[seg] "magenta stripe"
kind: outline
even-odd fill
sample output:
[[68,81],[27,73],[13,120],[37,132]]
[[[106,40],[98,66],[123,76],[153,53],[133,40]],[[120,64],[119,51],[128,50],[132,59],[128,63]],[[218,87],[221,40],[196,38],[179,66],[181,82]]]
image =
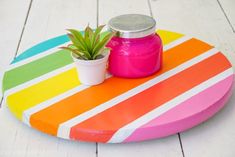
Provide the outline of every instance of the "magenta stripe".
[[232,75],[221,81],[207,89],[194,96],[182,103],[170,110],[160,116],[145,124],[136,130],[135,130],[133,134],[126,139],[125,142],[129,142],[138,141],[161,137],[170,135],[180,131],[183,131],[192,127],[204,121],[209,118],[222,108],[228,99],[232,92],[232,83],[235,75]]

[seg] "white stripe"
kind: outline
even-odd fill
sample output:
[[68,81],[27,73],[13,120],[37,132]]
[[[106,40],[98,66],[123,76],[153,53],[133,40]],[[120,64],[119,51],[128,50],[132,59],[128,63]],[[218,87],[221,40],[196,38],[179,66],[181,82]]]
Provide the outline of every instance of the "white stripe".
[[218,52],[216,49],[212,49],[208,51],[184,63],[171,70],[164,73],[140,85],[116,97],[94,108],[75,117],[61,124],[60,124],[57,135],[59,137],[65,138],[69,138],[69,135],[71,127],[95,115],[125,100],[141,92],[170,77],[178,73],[207,58],[217,53]]
[[52,48],[43,52],[30,57],[25,59],[9,65],[6,70],[7,71],[8,71],[15,68],[31,62],[35,60],[39,59],[43,57],[51,54],[56,52],[60,50],[58,47],[59,46],[65,46],[68,42],[61,44],[54,48]]
[[33,107],[32,107],[29,109],[24,111],[23,114],[23,122],[30,126],[30,116],[35,113],[48,107],[55,103],[60,101],[64,99],[77,93],[78,92],[83,90],[91,86],[84,85],[80,85],[68,91],[50,99]]
[[[24,111],[23,114],[23,122],[30,126],[30,117],[31,115],[40,111],[60,101],[77,93],[90,87],[91,86],[81,84],[81,85],[78,86],[61,94],[50,99],[34,106],[29,109]],[[106,79],[111,77],[113,76],[108,73],[106,75]]]
[[[70,63],[72,64],[69,64],[63,67],[52,71],[43,75],[41,75],[41,76],[26,82],[22,84],[16,86],[7,90],[4,92],[4,96],[6,97],[12,94],[17,92],[34,85],[35,84],[39,83],[50,78],[60,74],[69,70],[73,68],[76,68],[76,65],[74,63]],[[112,77],[112,75],[108,73],[106,75],[106,79],[110,77]]]
[[157,117],[161,115],[167,111],[173,108],[191,97],[199,93],[208,88],[230,76],[234,73],[233,72],[232,68],[230,68],[223,72],[198,85],[182,94],[178,96],[164,104],[157,108],[156,108],[148,113],[130,123],[123,127],[118,130],[112,137],[108,142],[109,143],[118,143],[122,142],[127,138],[137,129],[143,125],[147,123]]
[[45,74],[41,76],[24,83],[14,87],[14,88],[9,89],[4,92],[4,96],[6,97],[12,94],[29,87],[35,84],[48,79],[52,77],[60,74],[73,68],[75,68],[75,64],[74,63],[70,63],[72,64],[69,64],[61,68],[55,70],[51,72]]
[[192,38],[191,36],[184,36],[168,44],[163,47],[163,51],[165,51],[169,50],[169,49],[181,44],[182,43]]

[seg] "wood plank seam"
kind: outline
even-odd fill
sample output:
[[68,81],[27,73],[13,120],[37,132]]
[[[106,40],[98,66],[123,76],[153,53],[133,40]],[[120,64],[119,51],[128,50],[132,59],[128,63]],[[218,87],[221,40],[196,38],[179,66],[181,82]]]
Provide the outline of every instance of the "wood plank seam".
[[[17,45],[16,51],[15,52],[13,60],[14,59],[15,59],[17,55],[20,45],[23,35],[25,28],[28,18],[31,8],[33,1],[34,0],[30,0],[29,6],[27,11],[25,19],[22,30],[20,36],[19,41]],[[2,95],[0,102],[0,108],[1,108],[3,101],[3,97]]]
[[98,157],[98,143],[96,141],[96,152],[95,150],[96,157]]
[[217,2],[226,19],[233,32],[234,34],[235,32],[235,30],[232,24],[225,11],[219,0],[217,0]]
[[3,95],[1,98],[0,105],[0,109],[3,101]]
[[[178,138],[181,150],[182,153],[182,157],[185,157],[185,155],[182,142],[181,140],[180,133],[178,133]],[[148,4],[148,5],[150,12],[151,17],[153,17],[154,19],[154,17],[151,4],[150,0],[147,0]]]
[[[183,157],[185,157],[183,146],[180,135],[180,133],[178,133],[178,137],[179,141],[182,154]],[[150,9],[150,15],[154,18],[152,10],[152,8],[150,0],[146,0],[148,1],[149,11]]]
[[[182,154],[183,157],[185,157],[185,155],[183,145],[181,138],[180,133],[178,133],[178,137],[179,141]],[[152,8],[150,0],[148,0],[149,7],[151,16],[153,17]]]
[[27,12],[23,27],[21,33],[19,41],[17,47],[14,57],[14,59],[15,59],[18,53],[18,52],[20,45],[24,32],[25,28],[28,18],[30,11],[32,6],[33,0],[30,0],[30,2]]
[[150,16],[153,17],[153,14],[151,5],[150,0],[147,0],[148,5],[150,13]]
[[96,10],[97,8],[96,13],[96,25],[98,28],[99,22],[99,0],[97,0],[96,3]]
[[178,136],[180,144],[182,155],[184,157],[185,157],[185,155],[183,147],[183,143],[182,142],[180,133],[178,133]]

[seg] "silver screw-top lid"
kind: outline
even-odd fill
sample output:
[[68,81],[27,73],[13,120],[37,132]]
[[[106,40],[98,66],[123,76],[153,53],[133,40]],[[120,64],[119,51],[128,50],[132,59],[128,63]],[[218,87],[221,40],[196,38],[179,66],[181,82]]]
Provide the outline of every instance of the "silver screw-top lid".
[[108,23],[108,27],[110,31],[116,32],[116,36],[124,38],[139,38],[147,36],[155,32],[156,26],[156,21],[151,17],[146,15],[136,14],[127,14],[123,15],[117,16],[111,19]]

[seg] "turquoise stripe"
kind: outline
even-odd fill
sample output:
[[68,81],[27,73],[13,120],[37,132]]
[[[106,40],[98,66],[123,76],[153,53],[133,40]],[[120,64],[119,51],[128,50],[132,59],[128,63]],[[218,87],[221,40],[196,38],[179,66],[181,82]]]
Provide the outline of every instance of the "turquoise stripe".
[[16,58],[15,58],[11,64],[18,62],[25,59],[33,56],[37,54],[41,53],[45,51],[53,48],[64,43],[69,41],[69,39],[67,35],[62,35],[57,37],[56,37],[45,41],[38,44],[25,51]]

